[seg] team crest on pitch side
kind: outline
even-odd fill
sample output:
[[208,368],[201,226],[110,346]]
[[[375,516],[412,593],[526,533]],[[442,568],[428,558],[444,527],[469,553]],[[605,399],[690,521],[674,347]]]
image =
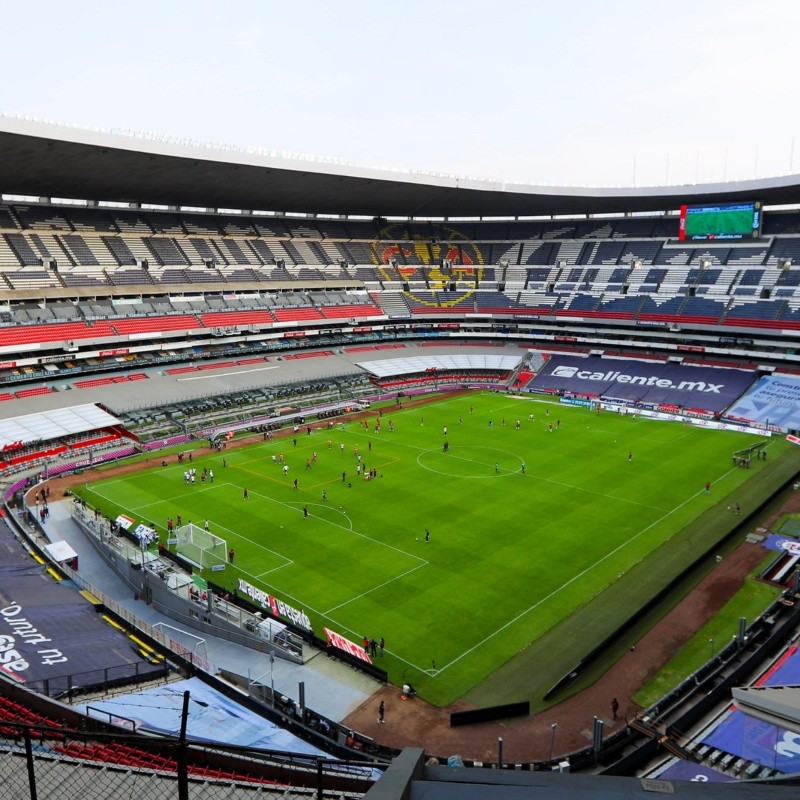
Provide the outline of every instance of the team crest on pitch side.
[[[378,270],[383,280],[392,281],[397,279],[396,274],[386,268],[392,260],[397,264],[396,269],[403,279],[409,281],[424,281],[427,277],[427,288],[431,290],[446,290],[455,284],[458,295],[447,299],[445,306],[455,305],[472,296],[476,285],[483,279],[483,256],[473,242],[455,228],[445,225],[436,225],[439,238],[416,234],[409,235],[404,223],[395,223],[384,226],[379,232],[379,238],[374,245],[380,262]],[[425,305],[432,305],[430,297],[416,297],[413,288],[405,293],[419,303]],[[448,261],[450,266],[439,266]],[[420,273],[424,269],[425,277]]]

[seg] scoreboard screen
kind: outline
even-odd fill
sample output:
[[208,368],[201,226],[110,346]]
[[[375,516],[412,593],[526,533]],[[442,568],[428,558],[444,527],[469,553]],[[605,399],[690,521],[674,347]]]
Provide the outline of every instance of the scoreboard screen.
[[762,210],[760,202],[747,202],[716,205],[694,206],[683,205],[680,209],[679,240],[701,241],[706,240],[731,240],[757,238],[761,233]]

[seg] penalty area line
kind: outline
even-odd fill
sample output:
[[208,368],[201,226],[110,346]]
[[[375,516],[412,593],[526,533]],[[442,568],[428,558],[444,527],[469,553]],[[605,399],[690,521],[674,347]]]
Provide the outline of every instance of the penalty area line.
[[429,565],[429,561],[424,561],[420,564],[388,580],[369,589],[362,593],[339,604],[327,610],[324,614],[327,616],[331,613],[376,591],[424,567]]

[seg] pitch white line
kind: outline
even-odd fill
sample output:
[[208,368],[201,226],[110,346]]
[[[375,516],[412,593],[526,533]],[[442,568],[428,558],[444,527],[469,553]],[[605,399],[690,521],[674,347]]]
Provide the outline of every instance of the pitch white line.
[[[632,537],[579,573],[575,575],[562,585],[508,621],[506,623],[447,664],[437,670],[437,675],[457,663],[503,631],[580,579],[624,549],[630,543],[635,541],[664,520],[702,494],[702,490],[694,494],[643,529]],[[734,472],[735,468],[724,473],[717,481],[718,482]]]
[[[395,551],[396,552],[427,564],[428,562],[417,556],[387,543],[375,539],[367,535],[350,528],[345,528],[344,526],[320,516],[313,515],[324,522],[375,544]],[[269,501],[293,510],[298,505],[305,505],[302,503],[288,503],[251,491],[250,495],[264,498]],[[299,513],[302,510],[298,509]]]
[[149,503],[133,507],[131,505],[131,511],[136,512],[146,508],[164,503],[176,502],[186,497],[220,487],[232,484],[215,484],[211,483],[210,485],[202,486],[192,489],[182,494],[160,499]]
[[337,610],[368,595],[369,594],[390,584],[400,579],[429,564],[430,563],[426,561],[418,565],[366,591],[329,609],[324,613],[326,617],[332,612]]

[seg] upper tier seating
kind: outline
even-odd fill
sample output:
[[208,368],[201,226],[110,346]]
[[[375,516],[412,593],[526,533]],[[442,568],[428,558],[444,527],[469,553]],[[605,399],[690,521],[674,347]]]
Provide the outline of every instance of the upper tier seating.
[[[677,216],[603,219],[438,222],[400,221],[378,225],[369,220],[327,220],[276,216],[6,203],[0,205],[0,286],[11,306],[0,326],[6,347],[58,342],[212,328],[216,329],[381,316],[493,314],[603,318],[688,325],[793,326],[800,301],[800,213],[766,211],[763,239],[749,242],[677,242]],[[53,301],[60,296],[69,298],[60,309]],[[125,306],[109,299],[127,294]]]
[[55,323],[39,325],[10,327],[0,327],[0,347],[7,347],[44,342],[69,341],[93,338],[113,337],[115,335],[109,320],[92,323],[83,322],[65,323]]
[[260,326],[272,324],[276,318],[267,310],[259,311],[255,310],[253,311],[228,311],[204,313],[199,315],[204,326],[209,328],[220,327],[245,327],[251,325],[256,325]]
[[20,233],[16,234],[4,234],[4,238],[16,257],[19,264],[23,266],[32,265],[41,265],[40,257],[35,253],[30,243],[29,238]]
[[278,322],[299,322],[323,319],[322,313],[317,309],[313,307],[299,307],[295,308],[275,308],[274,315]]
[[196,316],[186,314],[177,315],[137,318],[117,318],[110,321],[114,329],[121,335],[182,330],[189,330],[201,327],[200,322]]
[[358,304],[349,304],[351,305],[323,306],[320,309],[323,316],[328,319],[351,318],[378,316],[384,315],[380,308],[370,304],[356,305]]
[[168,238],[156,237],[150,237],[145,239],[145,243],[158,264],[163,265],[188,265],[188,261],[185,256],[179,249],[174,240]]

